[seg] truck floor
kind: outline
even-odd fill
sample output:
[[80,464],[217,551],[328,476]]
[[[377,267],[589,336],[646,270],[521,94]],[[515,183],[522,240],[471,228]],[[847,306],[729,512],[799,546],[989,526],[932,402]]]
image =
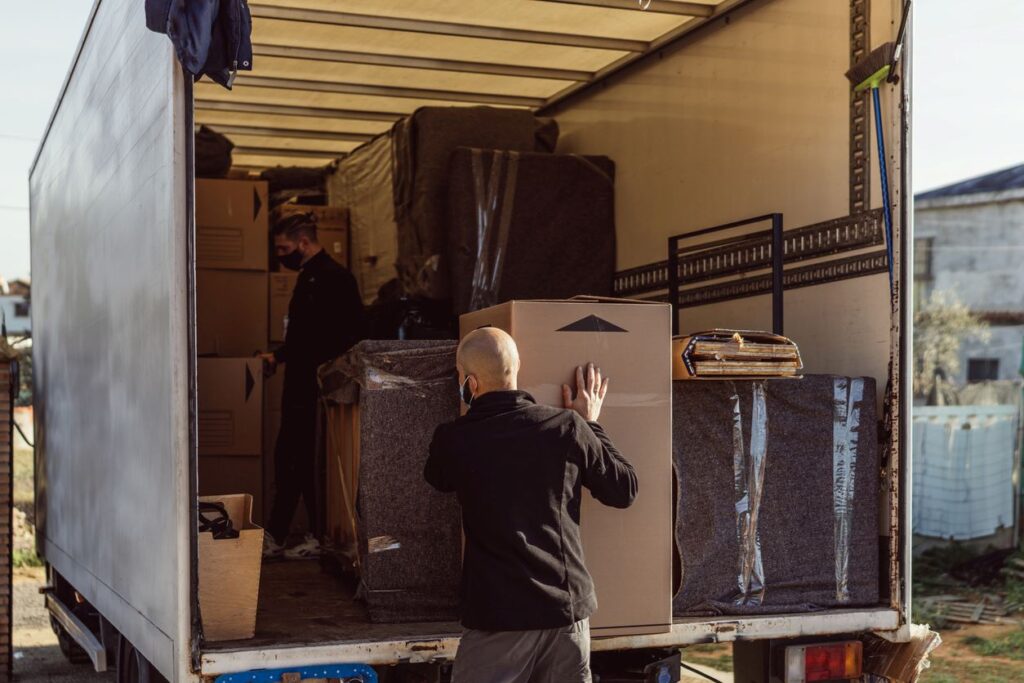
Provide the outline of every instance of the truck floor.
[[354,584],[327,572],[316,561],[266,562],[262,568],[255,638],[238,641],[206,642],[204,651],[260,648],[264,646],[282,647],[331,642],[387,640],[397,638],[450,637],[461,633],[461,627],[455,623],[373,624],[369,620],[365,606],[354,598]]

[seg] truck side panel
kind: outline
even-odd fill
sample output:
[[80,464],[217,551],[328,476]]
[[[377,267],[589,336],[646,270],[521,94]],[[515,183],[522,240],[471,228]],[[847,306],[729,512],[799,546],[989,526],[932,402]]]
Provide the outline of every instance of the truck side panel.
[[[660,58],[649,58],[553,108],[561,129],[560,152],[607,154],[616,161],[616,200],[619,270],[665,260],[668,236],[773,212],[783,212],[787,230],[847,216],[850,212],[850,85],[844,75],[850,63],[850,3],[789,0],[751,4],[734,12],[727,25],[721,21],[662,51]],[[890,334],[887,275],[879,274],[786,291],[786,332],[801,344],[807,371],[871,375],[885,388]],[[771,297],[757,296],[683,309],[680,332],[720,327],[771,329]],[[876,175],[870,190],[874,207],[881,206]],[[885,2],[872,3],[873,16],[888,16]],[[878,43],[890,38],[879,25],[872,40]],[[899,149],[890,130],[890,148]]]
[[179,654],[173,645],[186,633],[188,557],[188,426],[186,204],[184,84],[169,41],[145,28],[144,3],[133,0],[100,0],[96,8],[30,175],[36,413],[37,495],[42,549],[48,562],[172,681]]

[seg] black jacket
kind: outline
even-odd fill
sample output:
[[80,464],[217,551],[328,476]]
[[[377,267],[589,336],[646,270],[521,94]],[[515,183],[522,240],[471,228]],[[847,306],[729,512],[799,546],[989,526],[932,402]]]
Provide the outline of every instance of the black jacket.
[[491,392],[475,399],[466,415],[436,428],[425,469],[426,481],[442,492],[456,492],[462,508],[465,543],[462,582],[462,624],[467,628],[489,631],[531,630],[562,627],[591,616],[597,605],[592,579],[585,566],[580,530],[581,487],[586,487],[599,502],[622,509],[632,504],[637,492],[637,480],[632,467],[618,452],[598,424],[586,422],[574,411],[539,405],[524,391]]
[[174,46],[179,60],[187,71],[198,78],[205,74],[218,83],[230,89],[237,70],[252,70],[251,17],[246,0],[145,0],[146,24],[150,30],[168,35]]
[[274,352],[275,359],[286,364],[283,398],[284,403],[315,403],[317,394],[316,371],[319,365],[341,355],[362,338],[364,323],[364,311],[356,280],[350,272],[331,258],[326,251],[321,251],[304,264],[297,279],[288,308],[288,321],[284,344]]

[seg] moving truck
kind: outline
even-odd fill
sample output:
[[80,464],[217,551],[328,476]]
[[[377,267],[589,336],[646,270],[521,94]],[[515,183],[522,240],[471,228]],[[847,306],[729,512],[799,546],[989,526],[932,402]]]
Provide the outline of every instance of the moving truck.
[[[142,1],[97,0],[30,173],[35,389],[38,545],[51,577],[46,600],[64,643],[85,649],[97,669],[116,668],[121,681],[197,681],[261,670],[295,671],[308,678],[344,678],[343,665],[369,665],[393,679],[452,660],[460,638],[456,624],[370,624],[351,607],[352,595],[321,595],[308,585],[252,639],[222,643],[204,638],[197,587],[198,393],[194,128],[205,123],[233,139],[235,167],[255,170],[281,165],[322,166],[367,141],[422,105],[521,107],[556,118],[562,130],[558,152],[607,155],[616,162],[617,296],[666,301],[670,281],[665,243],[674,236],[755,216],[782,214],[785,254],[784,332],[799,343],[807,372],[873,377],[891,434],[881,454],[879,548],[880,602],[873,607],[764,615],[677,618],[666,632],[594,639],[595,656],[651,653],[652,661],[695,643],[732,642],[743,682],[770,680],[786,645],[862,638],[870,632],[896,643],[910,639],[909,357],[911,332],[910,49],[905,49],[898,80],[880,88],[887,158],[876,155],[869,97],[853,93],[844,73],[874,46],[897,38],[901,0],[625,0],[468,0],[461,2],[251,0],[255,69],[240,72],[232,90],[185,75],[166,36],[147,31]],[[714,328],[772,329],[771,284],[742,276],[687,289],[677,312],[682,332]],[[891,297],[881,217],[880,162],[888,167],[894,239]],[[307,604],[341,604],[331,619],[303,619]],[[714,242],[722,237],[709,233],[691,243]]]

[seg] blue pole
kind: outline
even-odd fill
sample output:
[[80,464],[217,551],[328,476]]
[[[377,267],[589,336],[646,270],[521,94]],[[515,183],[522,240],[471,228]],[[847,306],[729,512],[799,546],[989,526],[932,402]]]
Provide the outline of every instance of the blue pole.
[[886,247],[890,285],[890,290],[893,290],[894,268],[892,219],[889,195],[889,186],[887,174],[887,164],[882,123],[879,89],[875,86],[872,90],[876,137],[878,150],[880,177],[883,200],[883,209],[885,225]]

